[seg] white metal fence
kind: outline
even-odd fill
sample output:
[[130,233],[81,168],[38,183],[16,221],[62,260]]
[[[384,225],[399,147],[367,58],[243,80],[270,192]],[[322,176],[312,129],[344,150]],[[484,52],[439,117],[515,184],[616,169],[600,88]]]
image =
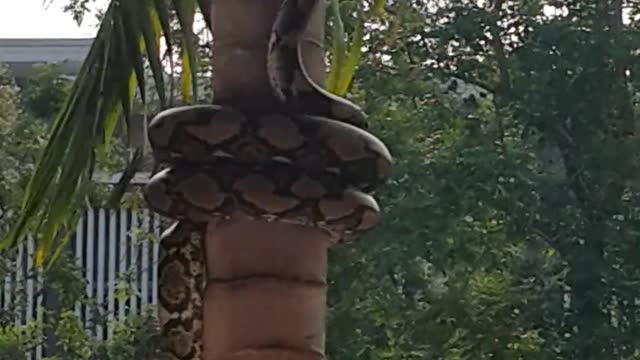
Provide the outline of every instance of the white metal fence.
[[[87,209],[78,224],[75,232],[70,239],[68,251],[75,256],[78,266],[82,269],[86,284],[86,293],[89,298],[94,300],[96,307],[79,304],[75,304],[75,313],[90,334],[100,339],[109,339],[114,330],[103,322],[96,323],[92,320],[98,315],[92,312],[97,309],[101,313],[105,314],[108,320],[122,320],[130,314],[137,314],[147,305],[157,303],[156,285],[158,281],[156,269],[159,252],[158,239],[162,229],[162,224],[160,216],[148,210],[114,209]],[[18,325],[42,318],[41,311],[46,294],[42,292],[40,276],[33,271],[33,256],[35,247],[32,237],[18,246],[18,253],[14,264],[14,271],[9,272],[4,279],[0,279],[0,313],[14,308],[20,293],[24,294],[23,305],[19,306],[14,320]],[[40,359],[43,355],[43,350],[41,345],[33,353],[31,358]],[[120,296],[123,285],[131,290],[130,296]]]

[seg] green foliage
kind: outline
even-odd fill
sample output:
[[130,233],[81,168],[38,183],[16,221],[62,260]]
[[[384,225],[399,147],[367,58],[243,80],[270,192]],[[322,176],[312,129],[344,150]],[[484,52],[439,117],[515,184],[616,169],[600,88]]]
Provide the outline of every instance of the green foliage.
[[[566,15],[553,17],[543,11],[544,1],[507,1],[480,2],[459,0],[427,5],[422,2],[398,1],[387,7],[387,31],[367,31],[365,59],[359,69],[356,93],[373,116],[373,132],[381,136],[396,157],[395,177],[377,196],[385,213],[383,224],[352,247],[334,251],[330,290],[329,355],[337,359],[630,359],[640,353],[638,306],[638,200],[637,73],[635,57],[640,39],[636,18],[623,22],[619,2],[554,2]],[[453,76],[484,88],[491,96],[460,99],[439,86]],[[625,2],[628,11],[637,12],[637,6]]]
[[385,6],[385,0],[374,0],[366,14],[359,6],[357,9],[353,34],[351,36],[351,43],[348,50],[343,20],[342,22],[343,15],[340,6],[340,0],[331,0],[330,5],[332,15],[332,45],[331,52],[332,60],[329,69],[326,86],[327,90],[340,96],[344,96],[347,92],[352,81],[356,68],[360,62],[361,58],[364,34],[365,21],[370,18],[376,18],[385,16],[384,4]]
[[[122,320],[108,320],[104,309],[86,296],[86,282],[74,259],[63,254],[47,271],[36,270],[31,274],[27,274],[34,282],[35,288],[46,288],[47,296],[57,299],[57,305],[53,308],[38,307],[37,311],[42,314],[41,320],[35,320],[23,325],[16,325],[16,320],[21,318],[27,303],[25,287],[17,286],[13,292],[13,300],[8,310],[1,313],[0,324],[0,360],[26,360],[26,353],[35,349],[39,345],[55,343],[55,350],[49,349],[45,360],[128,360],[132,359],[155,360],[158,347],[159,336],[154,307],[150,306],[139,315],[132,315]],[[90,334],[74,313],[74,306],[79,303],[84,305],[94,315],[94,322],[113,326],[113,337],[107,341],[98,340]],[[14,271],[16,252],[0,260],[0,278],[4,278],[7,271]],[[129,297],[136,291],[135,287],[121,287],[120,296]],[[26,278],[18,278],[22,284]],[[132,277],[140,275],[133,272]]]
[[8,225],[15,220],[15,211],[19,206],[23,196],[27,178],[33,172],[35,160],[42,147],[46,130],[46,125],[29,114],[22,111],[20,107],[20,92],[6,66],[0,63],[0,236],[4,236]]
[[129,317],[125,322],[119,323],[115,326],[113,340],[105,344],[99,348],[97,358],[107,360],[128,360],[132,359],[149,360],[155,360],[157,357],[156,353],[159,348],[159,335],[155,318],[155,308],[150,308],[142,314]]
[[[54,312],[41,309],[45,321],[33,321],[21,326],[16,326],[15,321],[22,313],[27,302],[27,293],[23,283],[27,276],[36,281],[36,273],[27,274],[19,286],[14,287],[12,294],[13,301],[10,307],[0,311],[0,359],[15,360],[25,358],[25,354],[47,339],[46,332],[56,336],[60,359],[124,359],[151,357],[137,348],[137,344],[144,344],[144,348],[153,351],[152,341],[155,331],[152,313],[130,318],[121,324],[116,323],[116,327],[127,330],[117,330],[112,342],[97,342],[87,334],[73,313],[73,306],[78,302],[87,304],[95,309],[95,305],[86,296],[86,284],[80,270],[72,259],[65,256],[49,269],[36,284],[45,284],[51,292],[55,294],[61,307]],[[44,144],[44,137],[51,114],[46,109],[60,108],[68,82],[61,80],[54,67],[48,66],[36,67],[32,76],[27,79],[22,89],[16,85],[6,67],[2,64],[0,71],[0,170],[0,236],[4,235],[8,225],[15,220],[15,210],[19,208],[26,185],[27,177],[32,173],[37,157]],[[119,166],[122,158],[122,147],[114,146],[99,156],[98,160],[102,168],[109,170]],[[14,258],[18,255],[16,248],[2,253],[0,264],[0,280],[15,270]],[[98,184],[92,184],[90,194],[92,205],[103,204],[109,190]],[[122,292],[122,296],[128,296],[133,289],[129,287]],[[125,351],[126,343],[132,350]],[[44,117],[38,119],[37,114]]]
[[[35,65],[33,71],[21,87],[16,84],[6,66],[0,63],[0,238],[6,236],[9,225],[15,223],[27,186],[29,178],[33,173],[38,158],[42,152],[46,141],[46,134],[56,110],[63,106],[70,82],[62,78],[53,65]],[[125,151],[120,140],[116,139],[108,149],[96,154],[96,161],[102,170],[114,170],[120,168]],[[103,204],[109,195],[109,188],[100,184],[91,183],[88,188],[88,201],[94,206]]]
[[0,324],[0,359],[5,360],[25,359],[25,353],[36,348],[39,342],[41,330],[36,322],[32,322],[26,325],[18,327],[6,324]]
[[32,72],[25,85],[22,89],[21,95],[23,106],[28,113],[37,118],[45,121],[49,121],[53,119],[55,114],[60,111],[66,97],[69,93],[71,86],[71,81],[62,77],[58,68],[53,64],[37,64],[32,67]]
[[[84,17],[89,10],[89,6],[96,2],[96,0],[69,0],[67,5],[66,3],[63,10],[71,14],[73,18],[78,24],[82,24]],[[50,0],[47,5],[50,5],[56,1],[54,0]]]
[[[508,155],[499,151],[484,131],[479,138],[475,128],[466,128],[471,121],[480,121],[462,113],[462,103],[444,94],[427,81],[422,83],[424,98],[415,102],[412,95],[398,94],[385,104],[389,107],[376,114],[374,131],[383,135],[396,157],[395,177],[378,199],[385,208],[384,222],[375,232],[357,242],[353,249],[336,251],[331,277],[330,298],[332,309],[328,344],[333,358],[349,358],[349,354],[359,353],[358,358],[389,359],[418,359],[431,358],[462,359],[498,357],[511,358],[533,358],[543,344],[533,324],[527,324],[523,310],[535,296],[535,291],[516,274],[525,270],[525,237],[526,212],[536,205],[536,199],[528,194],[533,188],[522,179],[522,167],[533,160],[526,145],[511,137],[506,145]],[[348,334],[359,334],[348,347],[343,340]],[[388,78],[380,83],[394,84]],[[383,94],[367,93],[382,98]]]

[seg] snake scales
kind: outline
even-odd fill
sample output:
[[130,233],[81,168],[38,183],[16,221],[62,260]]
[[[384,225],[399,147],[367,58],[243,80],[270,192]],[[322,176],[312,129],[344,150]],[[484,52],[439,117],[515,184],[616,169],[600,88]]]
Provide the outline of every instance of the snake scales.
[[154,175],[145,189],[145,197],[152,210],[178,220],[162,236],[161,245],[165,253],[159,265],[159,315],[163,342],[161,359],[193,360],[202,358],[202,289],[205,275],[202,245],[204,224],[238,215],[256,219],[314,226],[327,231],[335,241],[345,241],[373,227],[378,219],[379,208],[375,200],[365,192],[372,190],[391,174],[391,154],[378,139],[366,132],[366,114],[355,104],[327,92],[314,82],[305,69],[301,53],[301,43],[310,18],[321,0],[283,0],[272,29],[267,60],[269,78],[275,97],[280,103],[279,111],[257,114],[240,109],[219,105],[186,106],[160,112],[150,123],[148,134],[156,161],[169,164],[168,168]]

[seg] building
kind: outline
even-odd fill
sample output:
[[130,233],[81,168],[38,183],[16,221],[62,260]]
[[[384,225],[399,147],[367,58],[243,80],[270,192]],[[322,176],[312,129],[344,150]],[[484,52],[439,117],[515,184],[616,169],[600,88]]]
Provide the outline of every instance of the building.
[[53,63],[58,65],[62,74],[73,78],[78,72],[82,64],[90,49],[93,39],[0,39],[0,62],[7,64],[16,78],[24,78],[28,75],[33,65],[44,63]]

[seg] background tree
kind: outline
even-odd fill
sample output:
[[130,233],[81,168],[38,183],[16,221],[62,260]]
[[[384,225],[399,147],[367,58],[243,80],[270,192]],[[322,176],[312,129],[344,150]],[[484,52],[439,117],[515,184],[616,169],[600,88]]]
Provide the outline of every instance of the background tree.
[[65,98],[69,93],[71,87],[72,81],[62,75],[56,64],[34,64],[29,75],[22,87],[21,96],[22,104],[26,111],[36,118],[46,121],[52,120],[56,114],[60,111],[64,102]]
[[[363,241],[368,257],[349,260],[363,266],[333,279],[346,279],[350,290],[362,287],[362,298],[345,302],[345,309],[367,309],[349,313],[341,325],[364,340],[358,347],[336,350],[351,353],[361,350],[382,357],[400,353],[400,358],[480,358],[629,359],[638,356],[637,329],[637,261],[633,250],[637,241],[637,199],[636,74],[633,56],[637,50],[637,4],[619,1],[544,2],[490,1],[453,1],[442,4],[405,1],[392,4],[391,37],[372,36],[366,43],[370,50],[359,75],[371,113],[384,113],[379,125],[389,134],[398,134],[397,141],[384,137],[406,167],[401,167],[386,202],[392,204],[384,227],[371,243],[384,242],[377,247]],[[489,91],[488,100],[478,97],[450,107],[428,84],[432,78],[444,82],[452,75]],[[379,294],[379,303],[395,303],[412,314],[389,323],[390,312],[381,305],[372,305],[371,294]],[[386,325],[383,332],[355,327],[354,313],[366,324],[377,321]],[[413,131],[401,132],[401,119],[406,119]],[[386,270],[389,291],[379,291]],[[416,265],[416,261],[429,263],[428,271]],[[372,349],[370,342],[382,344]]]
[[25,119],[25,115],[21,110],[18,95],[19,90],[6,66],[0,64],[0,170],[0,218],[0,227],[2,234],[6,232],[10,220],[16,217],[15,211],[23,195],[25,176],[30,174],[33,170],[33,165],[39,149],[44,141],[45,130],[43,124]]

